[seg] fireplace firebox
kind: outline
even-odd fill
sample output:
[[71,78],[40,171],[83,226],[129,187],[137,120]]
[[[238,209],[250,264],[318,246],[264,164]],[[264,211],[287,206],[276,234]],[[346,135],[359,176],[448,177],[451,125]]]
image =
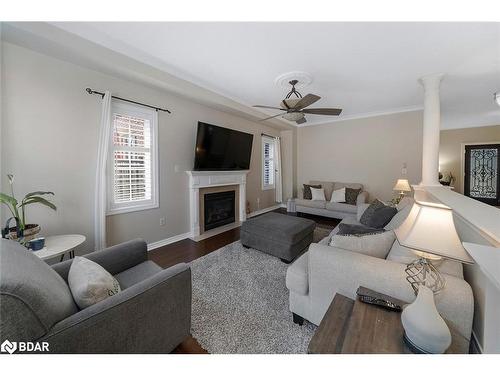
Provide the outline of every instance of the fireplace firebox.
[[204,230],[207,231],[214,228],[235,222],[235,190],[204,194]]

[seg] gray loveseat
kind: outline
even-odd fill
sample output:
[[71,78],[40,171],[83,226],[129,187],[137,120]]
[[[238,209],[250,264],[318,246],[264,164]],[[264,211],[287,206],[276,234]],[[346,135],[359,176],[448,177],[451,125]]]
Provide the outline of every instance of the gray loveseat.
[[86,255],[87,258],[99,264],[115,276],[122,288],[121,292],[83,310],[79,310],[74,301],[67,283],[67,277],[72,260],[60,263],[51,267],[18,243],[2,239],[0,243],[0,340],[49,342],[50,353],[169,353],[189,335],[191,322],[191,272],[187,264],[178,264],[165,270],[147,259],[147,246],[143,240],[134,240]]
[[[303,199],[303,190],[302,193],[301,198],[294,199],[294,204],[296,212],[299,212],[328,217],[340,219],[348,217],[356,217],[357,209],[358,206],[366,202],[368,198],[368,193],[363,190],[363,185],[358,183],[348,183],[324,181],[310,181],[309,185],[321,185],[324,190],[326,201],[316,201]],[[361,193],[358,195],[356,205],[350,205],[352,204],[330,202],[333,190],[334,191],[346,187],[356,189],[361,189]]]

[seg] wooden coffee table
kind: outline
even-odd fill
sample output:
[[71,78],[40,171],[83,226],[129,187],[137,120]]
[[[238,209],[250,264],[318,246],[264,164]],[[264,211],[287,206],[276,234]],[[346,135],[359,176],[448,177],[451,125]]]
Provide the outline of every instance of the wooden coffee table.
[[[401,313],[385,309],[381,307],[353,300],[340,294],[336,294],[329,308],[309,344],[308,353],[317,354],[410,354],[411,352],[402,339],[404,331],[401,322]],[[469,354],[469,341],[449,326],[452,336],[452,343],[445,354]],[[401,302],[401,306],[407,303]]]

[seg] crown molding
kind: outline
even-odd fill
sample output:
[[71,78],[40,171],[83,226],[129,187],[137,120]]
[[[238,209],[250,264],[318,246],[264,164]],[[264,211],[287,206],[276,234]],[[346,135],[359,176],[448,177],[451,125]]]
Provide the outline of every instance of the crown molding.
[[298,126],[299,128],[303,127],[307,127],[323,125],[332,123],[336,122],[340,122],[360,119],[367,118],[383,116],[388,115],[408,112],[423,111],[423,106],[408,106],[406,107],[401,107],[387,110],[368,112],[357,114],[350,115],[339,117],[335,119],[329,119],[324,121],[311,123],[307,123]]

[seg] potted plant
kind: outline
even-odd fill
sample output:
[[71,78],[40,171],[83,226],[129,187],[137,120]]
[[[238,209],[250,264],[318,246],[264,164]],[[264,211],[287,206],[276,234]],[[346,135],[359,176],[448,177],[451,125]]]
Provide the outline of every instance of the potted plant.
[[26,206],[33,204],[42,204],[56,211],[56,206],[51,202],[43,197],[45,195],[54,195],[54,192],[44,191],[37,191],[26,194],[19,204],[18,200],[15,198],[13,189],[14,175],[7,175],[11,189],[11,194],[0,193],[0,202],[8,207],[12,215],[16,220],[20,228],[15,227],[10,228],[8,237],[11,239],[18,239],[17,232],[19,232],[24,241],[28,241],[36,237],[36,236],[40,231],[40,226],[37,224],[27,224],[26,213]]

